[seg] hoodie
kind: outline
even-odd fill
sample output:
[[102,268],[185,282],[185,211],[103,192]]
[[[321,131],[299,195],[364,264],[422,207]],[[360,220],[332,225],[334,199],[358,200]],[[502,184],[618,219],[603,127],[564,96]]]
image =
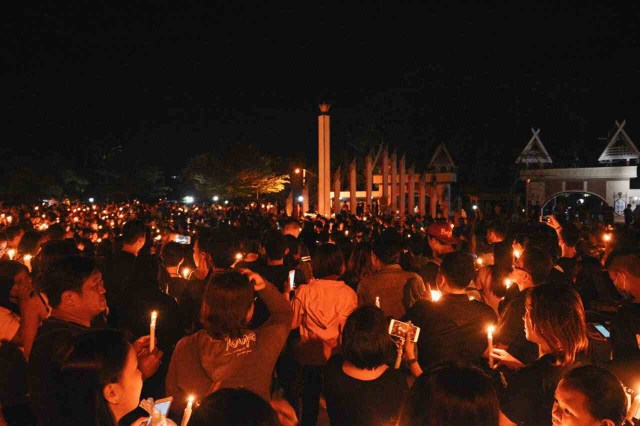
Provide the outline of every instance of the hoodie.
[[270,312],[270,317],[263,325],[253,330],[247,329],[240,338],[213,339],[204,329],[177,342],[170,364],[166,380],[166,394],[175,398],[170,411],[180,414],[185,408],[187,397],[192,394],[199,400],[221,388],[245,388],[257,394],[266,400],[270,400],[270,389],[273,369],[289,333],[292,313],[290,305],[272,284],[267,283],[266,288],[258,293]]
[[296,360],[303,365],[325,365],[328,359],[337,351],[339,336],[347,318],[357,306],[357,296],[354,290],[341,281],[321,279],[311,281],[308,285],[300,286],[295,295],[293,302],[294,315],[292,328],[299,328],[301,338],[295,349]]

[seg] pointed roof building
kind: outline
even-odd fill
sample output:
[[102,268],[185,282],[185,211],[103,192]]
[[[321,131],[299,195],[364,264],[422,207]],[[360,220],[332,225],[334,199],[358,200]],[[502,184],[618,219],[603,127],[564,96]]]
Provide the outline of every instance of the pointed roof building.
[[549,154],[539,136],[540,129],[531,128],[532,136],[528,143],[523,150],[520,155],[516,160],[516,163],[529,165],[530,164],[552,164],[553,162]]
[[430,169],[434,169],[452,171],[450,170],[456,166],[451,156],[443,143],[441,143],[436,149],[430,161],[428,166]]
[[605,149],[599,158],[599,163],[622,160],[630,161],[631,160],[638,160],[640,157],[640,152],[628,135],[624,129],[626,121],[622,121],[622,123],[615,121],[617,129],[609,140]]

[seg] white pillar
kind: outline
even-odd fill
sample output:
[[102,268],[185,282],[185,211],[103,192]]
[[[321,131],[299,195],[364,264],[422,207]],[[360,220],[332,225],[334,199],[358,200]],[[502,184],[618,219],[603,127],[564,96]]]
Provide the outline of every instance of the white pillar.
[[350,213],[354,216],[356,213],[357,202],[356,193],[356,187],[357,183],[356,178],[356,159],[354,158],[350,165],[349,170],[349,180],[350,202]]

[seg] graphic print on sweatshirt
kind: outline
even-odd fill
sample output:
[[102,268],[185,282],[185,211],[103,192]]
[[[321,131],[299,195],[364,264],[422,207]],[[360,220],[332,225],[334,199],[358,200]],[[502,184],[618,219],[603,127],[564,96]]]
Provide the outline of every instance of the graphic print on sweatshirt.
[[226,344],[225,356],[236,356],[245,355],[252,352],[252,348],[255,344],[256,340],[256,333],[251,331],[238,338],[234,338],[232,339],[227,337],[225,340]]

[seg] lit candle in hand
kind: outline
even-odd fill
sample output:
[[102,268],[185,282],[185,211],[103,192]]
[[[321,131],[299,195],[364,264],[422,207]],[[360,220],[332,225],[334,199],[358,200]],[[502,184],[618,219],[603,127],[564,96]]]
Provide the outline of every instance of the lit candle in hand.
[[151,313],[150,332],[150,344],[149,349],[152,353],[155,347],[155,335],[156,327],[157,313],[158,312],[154,311]]
[[489,326],[487,330],[488,330],[487,337],[488,343],[489,363],[489,367],[492,368],[494,367],[494,361],[491,355],[493,348],[493,332],[495,331],[495,327],[493,325]]
[[183,272],[183,277],[186,279],[188,279],[191,271],[190,272],[190,268],[186,267],[185,267],[182,272]]
[[191,416],[192,412],[192,408],[195,397],[192,395],[190,396],[189,396],[187,405],[184,411],[183,417],[182,419],[181,426],[187,426]]
[[514,249],[513,251],[513,255],[516,260],[521,256],[521,254],[520,250]]
[[31,254],[27,254],[23,256],[24,265],[28,267],[29,271],[31,271],[31,264],[32,256]]
[[7,251],[8,256],[10,260],[13,260],[15,256],[16,252],[16,250],[12,248]]
[[504,283],[507,290],[509,289],[512,283],[512,281],[508,278],[504,280]]

